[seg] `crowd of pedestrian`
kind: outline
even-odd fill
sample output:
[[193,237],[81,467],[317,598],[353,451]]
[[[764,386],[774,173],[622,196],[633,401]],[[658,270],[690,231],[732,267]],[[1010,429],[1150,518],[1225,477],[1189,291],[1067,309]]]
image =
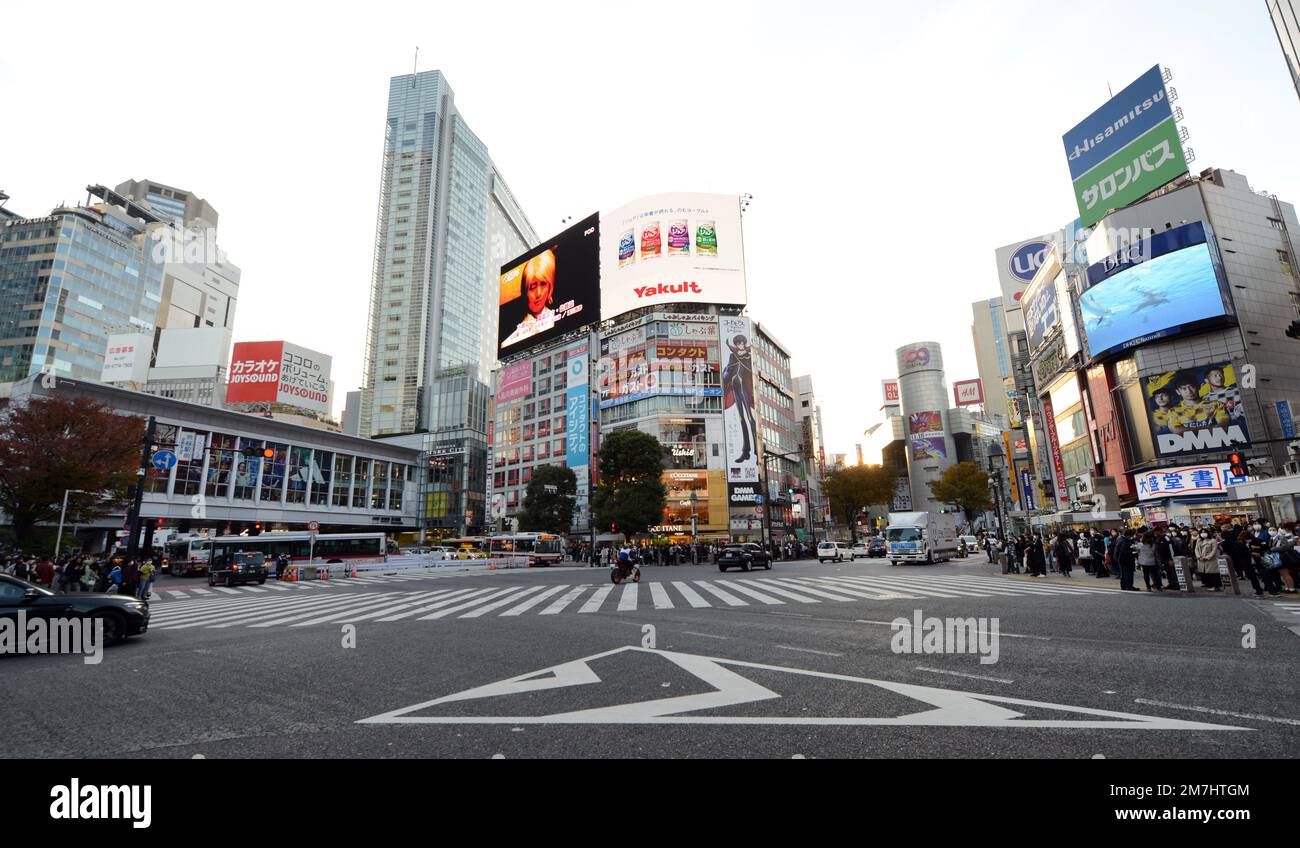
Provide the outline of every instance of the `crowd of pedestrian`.
[[1238,579],[1250,581],[1257,597],[1296,593],[1300,571],[1300,539],[1295,521],[1275,527],[1261,521],[1245,527],[1235,522],[1196,529],[1183,525],[1131,528],[1119,530],[1070,530],[1024,532],[1001,543],[989,533],[981,540],[991,563],[997,555],[1006,554],[1009,572],[1041,577],[1054,573],[1069,578],[1076,566],[1097,578],[1119,579],[1122,590],[1136,591],[1135,578],[1139,568],[1147,591],[1156,592],[1179,588],[1178,566],[1179,560],[1195,564],[1194,572],[1207,590],[1222,591],[1221,559]]
[[0,549],[0,571],[55,593],[93,592],[129,595],[148,601],[161,567],[158,557],[128,558],[117,552],[97,556],[78,553],[71,553],[50,557],[28,554],[14,548]]

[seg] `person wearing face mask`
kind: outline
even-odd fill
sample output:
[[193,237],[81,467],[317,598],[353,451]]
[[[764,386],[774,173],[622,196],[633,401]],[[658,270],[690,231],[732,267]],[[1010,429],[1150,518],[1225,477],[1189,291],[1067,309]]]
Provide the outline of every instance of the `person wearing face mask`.
[[1221,577],[1218,564],[1220,549],[1219,542],[1205,530],[1201,530],[1195,546],[1195,555],[1197,562],[1197,569],[1203,585],[1215,591],[1222,591]]

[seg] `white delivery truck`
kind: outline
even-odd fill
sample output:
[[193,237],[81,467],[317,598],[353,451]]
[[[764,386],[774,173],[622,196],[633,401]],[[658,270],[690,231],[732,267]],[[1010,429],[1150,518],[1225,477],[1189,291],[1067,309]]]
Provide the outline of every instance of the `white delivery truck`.
[[889,523],[885,532],[888,558],[893,566],[903,562],[931,563],[949,559],[957,554],[958,545],[956,529],[957,514],[929,512],[902,512],[889,514]]

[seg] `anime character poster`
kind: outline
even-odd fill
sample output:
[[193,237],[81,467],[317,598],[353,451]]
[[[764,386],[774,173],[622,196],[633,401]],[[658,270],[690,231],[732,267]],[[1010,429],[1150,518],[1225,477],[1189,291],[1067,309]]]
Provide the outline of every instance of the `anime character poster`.
[[721,317],[719,321],[724,365],[722,376],[723,398],[723,415],[725,436],[727,483],[757,483],[759,479],[757,434],[752,353],[753,329],[751,321],[743,317]]

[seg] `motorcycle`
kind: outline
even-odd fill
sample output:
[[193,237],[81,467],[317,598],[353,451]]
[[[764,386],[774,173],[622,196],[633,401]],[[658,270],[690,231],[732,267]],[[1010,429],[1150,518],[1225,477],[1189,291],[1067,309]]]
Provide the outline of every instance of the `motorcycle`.
[[610,569],[611,579],[613,583],[617,585],[630,578],[632,582],[639,583],[641,578],[641,573],[638,564],[634,561],[625,563],[615,562],[611,563]]

